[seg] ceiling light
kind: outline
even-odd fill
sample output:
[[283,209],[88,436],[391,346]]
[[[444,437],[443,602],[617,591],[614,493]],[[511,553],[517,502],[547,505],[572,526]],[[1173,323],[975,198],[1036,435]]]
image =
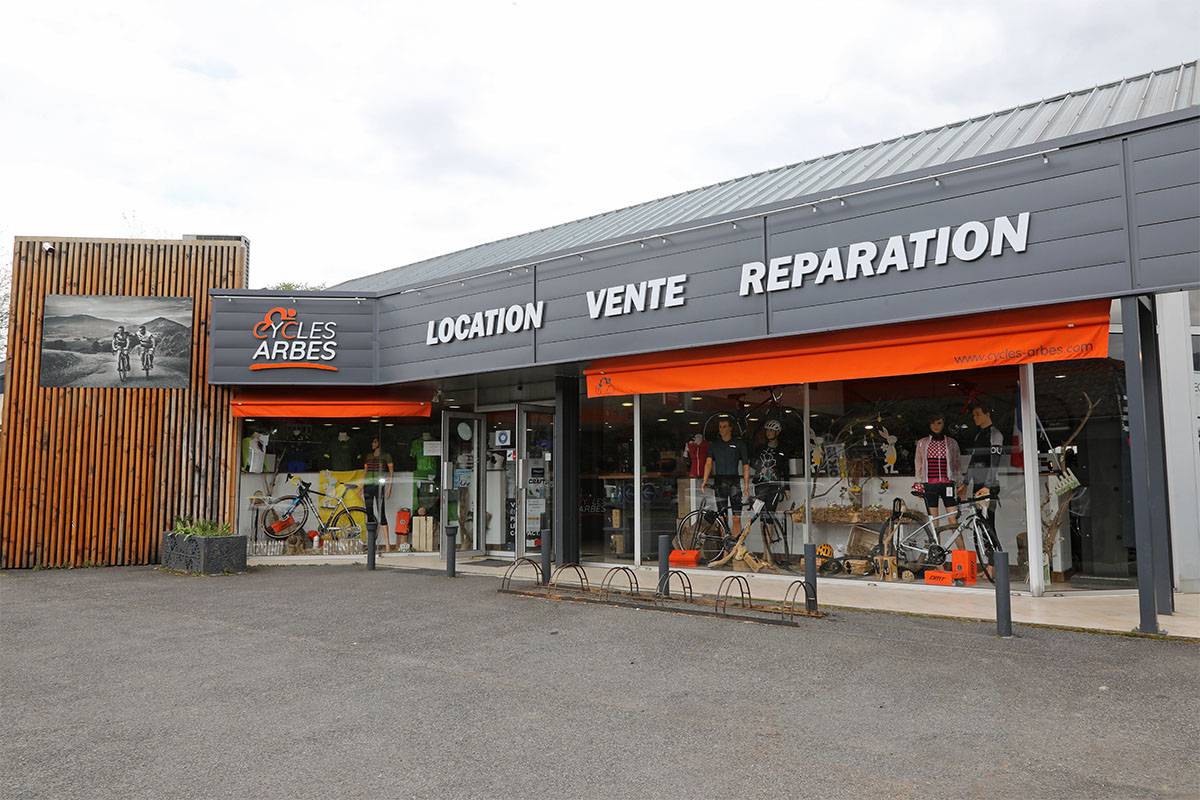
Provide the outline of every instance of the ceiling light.
[[394,427],[396,423],[392,422],[388,422],[390,423],[385,423],[385,427]]
[[658,418],[657,421],[660,422],[666,422],[669,420],[666,418]]
[[792,410],[793,409],[786,409],[785,408],[784,413],[789,414],[793,413]]
[[1059,379],[1063,379],[1067,378],[1067,375],[1063,374],[1056,374],[1053,378]]
[[874,429],[874,425],[868,424],[863,427],[867,430],[872,430]]
[[452,409],[459,409],[462,407],[459,405],[450,405],[449,408]]
[[692,395],[691,400],[696,401],[700,401],[704,399],[702,396],[693,396]]
[[675,408],[674,413],[679,414],[685,413],[685,409],[676,409]]
[[956,382],[952,382],[948,384],[951,387],[957,387],[959,384]]
[[748,420],[752,422],[756,422],[759,421],[759,418],[753,417],[749,417]]
[[624,407],[632,407],[635,403],[626,401],[621,404]]
[[447,403],[452,403],[456,402],[456,400],[452,398],[446,398],[445,401]]
[[253,422],[256,420],[253,418],[247,418],[246,417],[245,422]]
[[352,426],[352,430],[360,430],[360,426]]
[[334,424],[332,423],[327,422],[323,424],[326,427],[330,427]]
[[698,426],[700,423],[697,421],[690,421],[690,423],[688,424]]

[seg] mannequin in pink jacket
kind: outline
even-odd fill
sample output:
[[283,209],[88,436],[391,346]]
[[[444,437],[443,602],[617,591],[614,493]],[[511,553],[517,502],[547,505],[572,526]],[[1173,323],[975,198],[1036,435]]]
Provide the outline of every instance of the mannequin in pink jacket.
[[945,419],[943,414],[933,414],[929,420],[930,434],[916,442],[915,457],[916,480],[923,492],[927,510],[931,518],[939,514],[939,501],[948,514],[952,514],[947,521],[951,524],[956,524],[957,486],[961,479],[962,471],[960,447],[954,438],[945,434]]

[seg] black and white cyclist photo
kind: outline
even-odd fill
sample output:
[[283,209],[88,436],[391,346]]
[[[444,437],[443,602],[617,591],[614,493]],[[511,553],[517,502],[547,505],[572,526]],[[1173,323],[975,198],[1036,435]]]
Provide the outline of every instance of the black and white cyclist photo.
[[40,384],[45,387],[78,387],[183,388],[188,386],[192,335],[192,298],[80,295],[49,295],[46,299],[42,331]]

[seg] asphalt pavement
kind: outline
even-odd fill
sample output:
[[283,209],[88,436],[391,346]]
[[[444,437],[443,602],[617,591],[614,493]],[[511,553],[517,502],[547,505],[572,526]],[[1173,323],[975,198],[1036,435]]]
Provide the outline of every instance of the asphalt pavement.
[[1200,644],[1018,627],[1018,637],[1001,641],[988,624],[845,610],[792,628],[498,594],[494,577],[459,577],[348,566],[259,567],[242,576],[190,577],[143,568],[0,572],[0,798],[688,798],[1200,798]]

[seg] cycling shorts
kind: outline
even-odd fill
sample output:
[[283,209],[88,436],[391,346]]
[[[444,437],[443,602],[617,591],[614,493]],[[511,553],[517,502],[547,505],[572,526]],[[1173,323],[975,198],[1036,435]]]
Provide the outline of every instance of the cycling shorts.
[[958,503],[954,485],[950,483],[921,483],[927,509],[936,509],[939,499],[946,509],[952,509],[957,507]]
[[717,476],[713,479],[718,512],[724,513],[729,508],[735,513],[741,513],[743,501],[741,487],[742,479],[736,476]]

